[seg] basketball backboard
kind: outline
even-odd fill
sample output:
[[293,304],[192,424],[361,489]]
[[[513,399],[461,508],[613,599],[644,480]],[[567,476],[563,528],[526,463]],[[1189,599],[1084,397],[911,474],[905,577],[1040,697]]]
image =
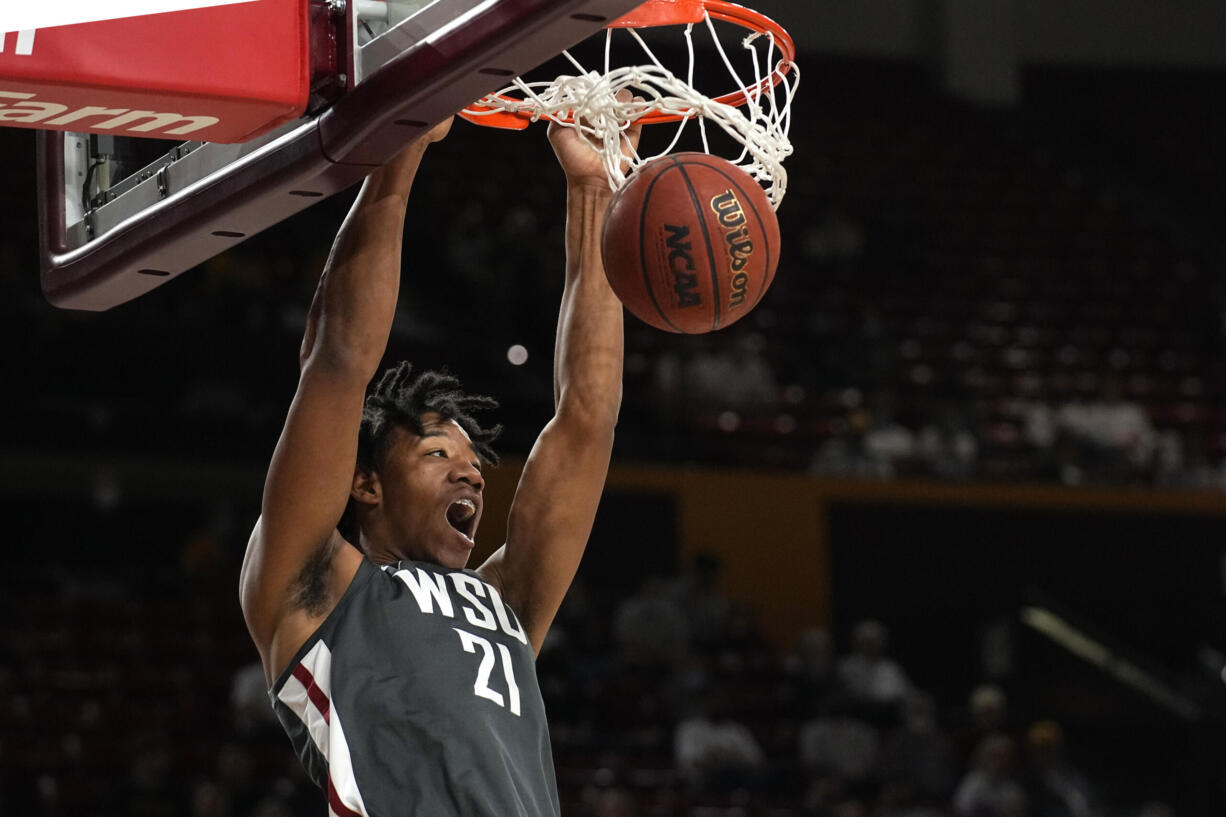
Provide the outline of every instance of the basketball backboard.
[[99,133],[41,131],[37,134],[42,288],[49,300],[61,307],[102,311],[139,296],[306,207],[354,184],[438,121],[585,38],[636,6],[636,0],[428,0],[327,2],[312,0],[307,8],[310,48],[310,97],[303,115],[248,141],[236,143],[162,141]]

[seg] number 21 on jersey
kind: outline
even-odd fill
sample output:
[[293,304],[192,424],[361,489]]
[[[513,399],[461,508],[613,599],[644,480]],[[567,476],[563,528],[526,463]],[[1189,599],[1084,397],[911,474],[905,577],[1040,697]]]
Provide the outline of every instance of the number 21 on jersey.
[[[458,628],[453,628],[458,634],[465,653],[476,654],[480,648],[481,658],[473,688],[475,695],[492,701],[498,705],[508,709],[516,716],[521,716],[520,692],[514,676],[511,655],[506,646],[500,643],[494,644],[482,637]],[[490,677],[496,663],[500,664],[506,681],[508,692],[507,696],[489,686]],[[494,654],[497,647],[497,660]]]

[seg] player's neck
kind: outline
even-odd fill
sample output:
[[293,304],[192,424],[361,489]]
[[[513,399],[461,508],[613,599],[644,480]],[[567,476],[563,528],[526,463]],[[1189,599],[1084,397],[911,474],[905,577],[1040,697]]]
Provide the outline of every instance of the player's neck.
[[402,554],[389,546],[390,538],[387,534],[386,527],[372,516],[362,521],[358,530],[358,539],[359,547],[369,560],[379,565],[393,565],[405,558]]

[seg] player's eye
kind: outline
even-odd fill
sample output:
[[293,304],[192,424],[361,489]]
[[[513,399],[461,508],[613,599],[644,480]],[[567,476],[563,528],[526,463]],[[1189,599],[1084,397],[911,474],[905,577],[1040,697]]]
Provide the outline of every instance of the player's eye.
[[433,449],[428,451],[426,455],[429,456],[435,456],[443,458],[448,457],[445,451],[441,449]]

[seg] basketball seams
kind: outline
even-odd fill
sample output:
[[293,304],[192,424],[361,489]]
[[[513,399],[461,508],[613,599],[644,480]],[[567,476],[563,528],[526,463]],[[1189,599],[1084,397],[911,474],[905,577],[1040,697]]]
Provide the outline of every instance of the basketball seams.
[[706,246],[712,286],[712,295],[713,317],[711,329],[715,330],[719,328],[721,323],[721,305],[722,295],[719,285],[719,274],[716,266],[715,257],[705,210],[695,191],[693,183],[685,169],[687,164],[705,168],[711,166],[697,162],[686,163],[675,157],[671,157],[680,171],[700,226],[702,231],[704,242]]
[[758,232],[765,247],[765,264],[764,269],[768,274],[760,276],[759,288],[756,298],[746,305],[749,311],[758,303],[773,280],[773,268],[771,264],[771,251],[773,242],[767,231],[767,226],[749,192],[742,187],[736,178],[728,174],[722,169],[713,165],[703,165],[724,178],[744,198],[744,204],[753,214],[758,223]]
[[680,333],[684,331],[670,320],[659,304],[649,272],[649,266],[646,258],[647,244],[648,246],[646,223],[653,188],[670,170],[666,168],[653,178],[644,192],[640,211],[638,244],[639,242],[640,268],[642,272],[647,293],[651,300],[652,305],[663,321],[675,331]]

